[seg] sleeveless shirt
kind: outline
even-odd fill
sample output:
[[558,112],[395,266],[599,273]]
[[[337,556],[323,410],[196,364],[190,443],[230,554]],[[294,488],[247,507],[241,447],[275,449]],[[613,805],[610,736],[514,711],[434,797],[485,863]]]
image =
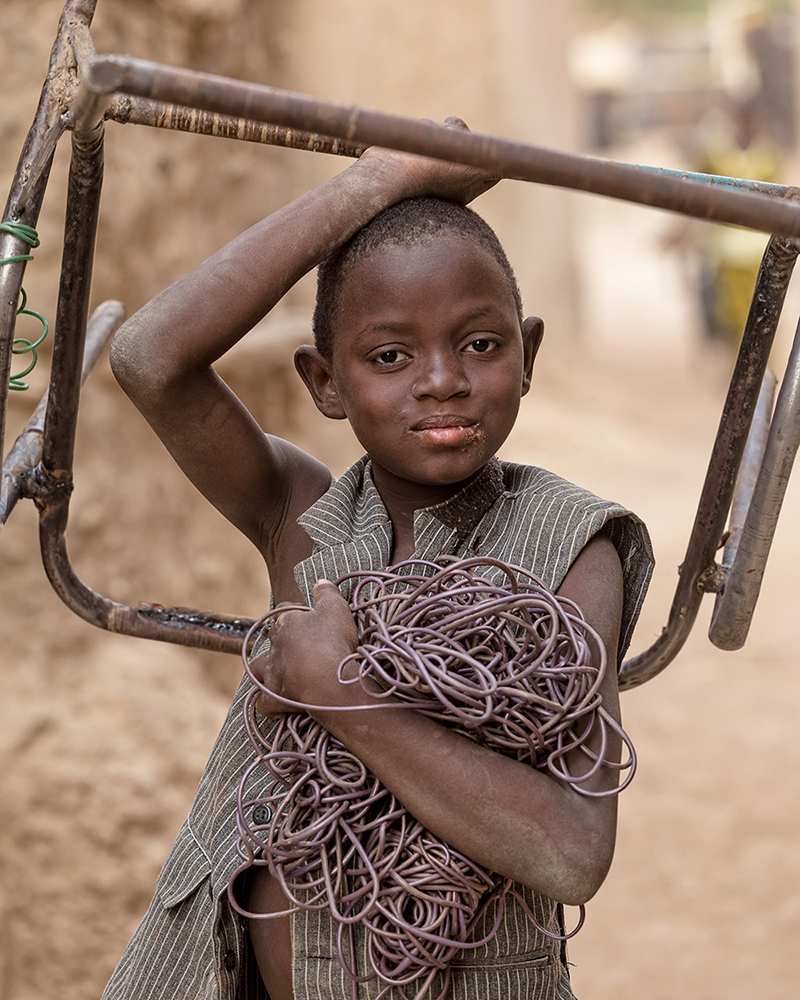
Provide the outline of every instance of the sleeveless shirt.
[[[251,683],[245,675],[212,752],[193,805],[159,876],[155,899],[121,959],[102,1000],[267,1000],[249,944],[246,922],[231,908],[226,893],[229,878],[242,861],[236,852],[236,798],[238,783],[254,754],[243,727],[242,705]],[[477,554],[524,566],[555,592],[581,550],[599,530],[607,534],[617,549],[622,564],[624,591],[618,662],[622,662],[652,573],[653,559],[646,528],[635,515],[544,470],[491,460],[467,487],[442,504],[416,511],[414,522],[415,557],[429,560],[445,554],[463,558]],[[349,469],[298,521],[313,540],[313,554],[294,569],[298,586],[309,605],[314,583],[321,577],[334,579],[356,570],[387,568],[391,558],[392,532],[389,516],[373,481],[366,456]],[[509,897],[495,938],[479,948],[466,950],[452,962],[448,1000],[571,1000],[565,945],[542,934],[530,923],[519,904]],[[300,912],[292,917],[292,957],[295,1000],[350,1000],[352,987],[336,955],[336,925],[328,914]],[[528,888],[515,885],[542,926],[557,934],[563,930],[562,906]],[[485,937],[497,917],[492,903],[473,931],[475,940]],[[356,933],[356,964],[360,976],[367,971],[365,937]],[[383,985],[375,980],[358,986],[358,1000],[374,1000]],[[257,773],[245,791],[246,798],[258,798]],[[269,649],[263,633],[252,653],[259,656]],[[275,720],[261,720],[262,735],[269,739]],[[428,995],[435,998],[442,986],[437,975]]]

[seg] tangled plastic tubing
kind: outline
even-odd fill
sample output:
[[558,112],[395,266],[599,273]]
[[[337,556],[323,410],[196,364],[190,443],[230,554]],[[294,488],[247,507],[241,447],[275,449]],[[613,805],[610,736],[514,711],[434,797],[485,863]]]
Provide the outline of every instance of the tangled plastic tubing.
[[[381,701],[358,709],[406,706],[420,711],[493,750],[548,771],[583,795],[614,795],[629,783],[636,763],[633,747],[619,725],[602,707],[599,689],[607,665],[602,643],[573,603],[556,597],[531,573],[495,560],[476,558],[468,560],[408,561],[386,571],[350,573],[336,582],[354,585],[352,603],[360,646],[338,666],[343,684],[363,683]],[[355,756],[307,714],[283,715],[270,746],[262,737],[255,716],[255,701],[262,691],[296,709],[331,709],[288,701],[271,692],[252,675],[255,685],[244,706],[247,730],[258,756],[241,781],[238,799],[239,854],[244,861],[231,880],[230,899],[239,912],[252,917],[237,904],[231,887],[237,876],[252,865],[268,866],[288,898],[287,914],[302,909],[328,911],[338,925],[338,957],[354,984],[379,977],[388,989],[414,984],[417,998],[423,996],[437,970],[445,970],[445,992],[450,961],[462,949],[479,947],[495,936],[507,894],[516,897],[542,934],[562,938],[538,923],[508,879],[499,879],[421,827]],[[365,931],[371,974],[359,978],[354,969],[353,927],[358,923]],[[600,792],[584,784],[603,767],[629,771],[623,783]],[[492,899],[499,900],[493,929],[479,942],[467,939]],[[246,802],[244,790],[253,774],[264,767],[269,792]],[[628,747],[628,758],[622,763],[606,758],[610,730]],[[575,750],[588,761],[588,770],[573,775],[565,758]],[[599,664],[591,664],[590,637],[599,651]],[[502,578],[502,586],[475,572],[479,569]],[[300,607],[279,607],[273,615]],[[258,822],[247,820],[255,808]],[[344,677],[355,666],[356,677]]]

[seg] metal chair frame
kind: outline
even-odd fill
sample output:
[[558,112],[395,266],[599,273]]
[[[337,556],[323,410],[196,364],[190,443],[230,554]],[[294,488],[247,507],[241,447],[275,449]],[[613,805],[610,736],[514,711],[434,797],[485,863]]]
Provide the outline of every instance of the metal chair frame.
[[[800,191],[792,187],[619,163],[559,152],[484,134],[445,130],[406,118],[117,55],[97,57],[89,31],[97,0],[67,0],[61,17],[41,98],[15,174],[2,221],[36,225],[56,144],[66,130],[72,132],[72,152],[65,223],[65,234],[49,390],[4,462],[0,495],[0,529],[21,497],[31,498],[39,510],[41,551],[47,576],[59,597],[80,617],[108,631],[237,653],[252,622],[245,618],[157,605],[124,606],[95,593],[75,575],[67,553],[66,536],[77,413],[82,382],[124,316],[122,304],[108,301],[87,318],[103,168],[104,120],[182,130],[355,157],[373,143],[486,168],[503,177],[592,192],[715,221],[741,225],[772,234],[763,259],[667,624],[653,646],[622,665],[621,688],[632,688],[657,675],[677,654],[689,635],[705,592],[718,594],[709,637],[720,649],[739,649],[745,641],[800,436],[800,327],[772,416],[774,380],[766,365],[800,243]],[[0,266],[0,453],[3,447],[7,395],[16,312],[26,262],[20,261]],[[0,234],[0,258],[27,252],[17,236]],[[727,542],[721,564],[715,556],[725,538]]]

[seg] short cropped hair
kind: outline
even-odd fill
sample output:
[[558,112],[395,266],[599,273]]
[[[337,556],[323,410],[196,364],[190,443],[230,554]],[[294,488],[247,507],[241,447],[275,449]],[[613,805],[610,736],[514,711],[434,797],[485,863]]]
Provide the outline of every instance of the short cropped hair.
[[340,303],[341,290],[347,275],[362,259],[381,247],[408,246],[431,243],[437,237],[454,234],[473,241],[488,251],[495,259],[508,279],[510,291],[521,323],[523,318],[522,300],[516,277],[503,248],[493,229],[476,213],[464,205],[431,197],[419,197],[400,201],[379,214],[318,266],[317,292],[313,323],[315,345],[324,358],[331,359],[333,352],[333,329]]

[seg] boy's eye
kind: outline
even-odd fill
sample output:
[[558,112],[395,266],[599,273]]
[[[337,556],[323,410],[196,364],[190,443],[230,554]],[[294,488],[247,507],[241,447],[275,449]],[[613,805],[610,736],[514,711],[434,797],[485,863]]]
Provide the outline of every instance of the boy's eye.
[[389,365],[396,363],[401,360],[404,360],[407,356],[405,353],[397,349],[391,349],[380,352],[375,358],[375,360],[378,364]]
[[467,350],[474,353],[487,353],[499,347],[496,341],[485,338],[477,338],[469,343],[467,346]]

